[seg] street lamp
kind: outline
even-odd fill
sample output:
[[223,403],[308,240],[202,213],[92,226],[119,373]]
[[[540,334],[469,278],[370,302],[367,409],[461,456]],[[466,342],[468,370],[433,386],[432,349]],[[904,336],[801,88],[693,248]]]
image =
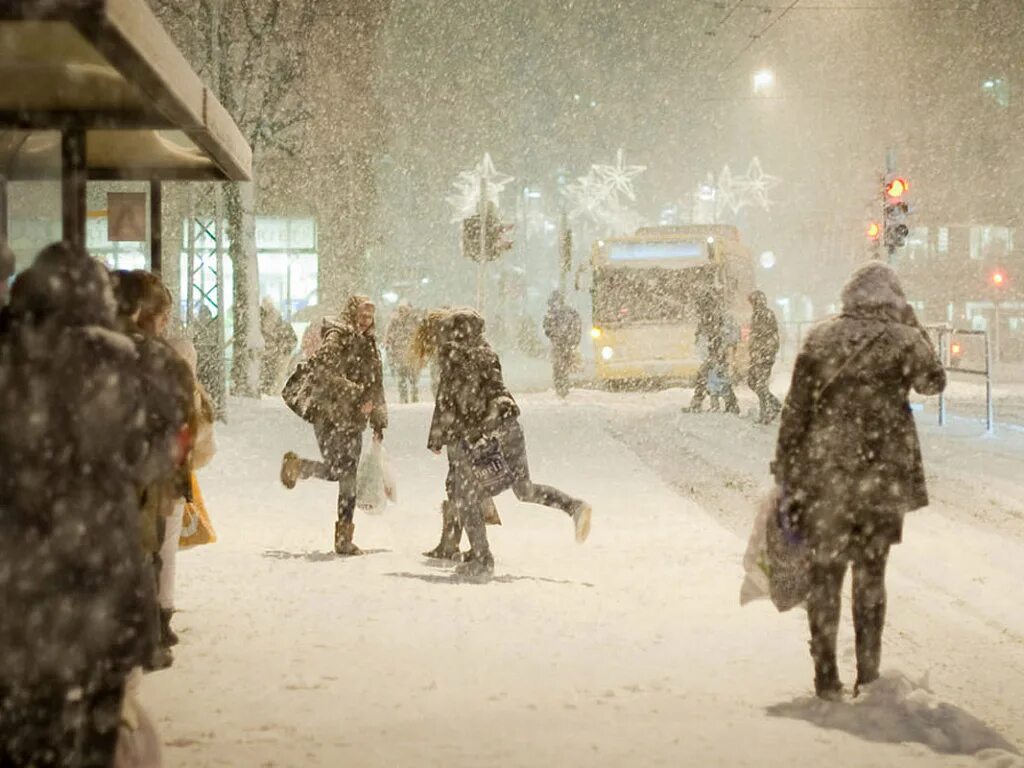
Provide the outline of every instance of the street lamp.
[[769,89],[774,85],[775,81],[774,73],[768,69],[763,69],[756,72],[753,77],[753,87],[755,94],[762,95],[766,94]]

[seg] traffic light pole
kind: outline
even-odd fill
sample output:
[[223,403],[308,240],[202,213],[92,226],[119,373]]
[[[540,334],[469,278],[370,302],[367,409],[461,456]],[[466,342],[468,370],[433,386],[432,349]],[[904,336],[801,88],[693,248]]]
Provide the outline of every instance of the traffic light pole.
[[477,309],[480,314],[484,315],[485,293],[486,289],[484,267],[487,256],[487,188],[488,180],[486,175],[482,174],[480,180],[478,209],[479,223],[479,257],[477,271]]

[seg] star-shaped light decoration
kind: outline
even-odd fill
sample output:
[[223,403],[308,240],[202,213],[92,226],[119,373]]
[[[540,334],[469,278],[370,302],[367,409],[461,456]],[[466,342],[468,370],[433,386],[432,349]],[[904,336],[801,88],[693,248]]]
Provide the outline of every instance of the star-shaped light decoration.
[[755,156],[748,167],[746,176],[743,180],[745,185],[745,197],[748,203],[761,208],[766,211],[770,210],[771,202],[768,196],[768,192],[779,185],[782,181],[778,177],[764,173],[759,158]]
[[570,218],[576,219],[582,217],[588,218],[596,224],[600,221],[599,210],[608,197],[608,188],[591,172],[584,176],[579,177],[576,183],[569,184],[564,191],[572,206],[569,212]]
[[633,180],[646,170],[646,166],[625,165],[623,148],[618,148],[615,165],[593,165],[592,170],[602,182],[606,185],[610,192],[616,193],[621,192],[633,202],[636,198],[633,187]]
[[486,192],[488,200],[498,207],[500,203],[500,193],[515,178],[496,170],[489,152],[485,153],[481,161],[470,171],[461,171],[453,184],[456,193],[445,198],[453,209],[452,222],[458,222],[477,213],[479,203],[481,179],[486,179]]

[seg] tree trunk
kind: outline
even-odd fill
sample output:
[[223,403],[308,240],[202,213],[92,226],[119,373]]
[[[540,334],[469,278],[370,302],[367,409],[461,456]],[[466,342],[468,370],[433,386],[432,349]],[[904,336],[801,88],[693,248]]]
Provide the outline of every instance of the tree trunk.
[[263,342],[260,330],[258,307],[259,302],[258,267],[255,243],[255,220],[253,210],[252,183],[229,183],[225,187],[225,210],[227,222],[230,257],[233,269],[233,350],[231,376],[231,392],[237,396],[259,398],[259,368]]

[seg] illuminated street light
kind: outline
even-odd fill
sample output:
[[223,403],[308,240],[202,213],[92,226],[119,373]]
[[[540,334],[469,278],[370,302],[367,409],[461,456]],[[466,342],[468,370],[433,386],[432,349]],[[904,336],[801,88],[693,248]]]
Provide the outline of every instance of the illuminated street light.
[[775,77],[773,71],[766,69],[762,69],[754,74],[753,79],[753,86],[755,94],[763,94],[769,90],[775,83]]

